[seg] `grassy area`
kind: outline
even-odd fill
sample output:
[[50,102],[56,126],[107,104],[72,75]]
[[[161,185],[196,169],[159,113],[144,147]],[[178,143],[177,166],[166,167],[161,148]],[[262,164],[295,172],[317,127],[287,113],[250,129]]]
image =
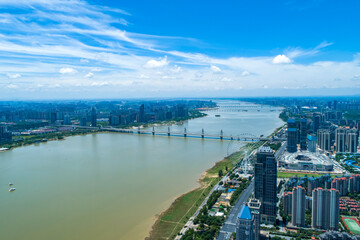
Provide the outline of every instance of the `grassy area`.
[[156,222],[153,226],[149,239],[174,239],[178,233],[183,227],[190,217],[192,217],[198,208],[215,185],[221,179],[218,175],[218,171],[222,170],[224,174],[233,169],[238,162],[239,164],[245,153],[253,150],[260,146],[263,143],[252,143],[245,146],[239,151],[225,158],[221,161],[216,163],[215,166],[208,170],[206,172],[199,181],[201,185],[200,187],[190,192],[183,195],[174,201],[170,207],[166,211],[161,214]]
[[[289,178],[294,176],[301,177],[305,176],[306,175],[310,177],[310,176],[314,177],[318,177],[320,176],[325,175],[327,174],[313,173],[303,173],[287,172],[278,172],[277,175],[278,178]],[[331,177],[335,177],[340,175],[337,175],[331,174]]]

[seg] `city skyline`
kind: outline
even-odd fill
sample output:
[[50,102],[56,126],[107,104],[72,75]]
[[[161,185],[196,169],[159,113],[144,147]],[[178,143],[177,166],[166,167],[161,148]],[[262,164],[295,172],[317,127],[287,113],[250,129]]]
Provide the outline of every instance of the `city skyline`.
[[355,1],[343,4],[332,1],[291,1],[278,3],[262,1],[238,3],[234,1],[218,4],[214,2],[170,2],[161,1],[143,2],[82,1],[78,0],[65,1],[59,0],[49,2],[41,0],[19,1],[0,0],[0,50],[2,54],[0,72],[0,100],[25,99],[141,98],[172,97],[227,97],[246,96],[353,95],[358,94],[360,87],[360,73],[358,48],[355,44],[360,37],[353,29],[357,27],[356,15],[359,4]]

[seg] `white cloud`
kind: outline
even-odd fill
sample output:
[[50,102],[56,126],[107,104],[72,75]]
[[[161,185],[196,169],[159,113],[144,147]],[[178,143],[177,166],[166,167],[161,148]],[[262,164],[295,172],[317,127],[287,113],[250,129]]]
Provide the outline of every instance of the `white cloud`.
[[222,80],[220,81],[225,82],[232,82],[233,80],[231,78],[225,77],[220,79]]
[[243,71],[241,74],[241,76],[245,76],[243,77],[251,75],[251,73],[247,71]]
[[286,51],[285,52],[287,57],[288,57],[291,59],[299,57],[312,56],[313,56],[319,53],[321,49],[333,45],[333,43],[325,41],[313,48],[307,49],[303,49],[299,47],[295,48],[292,48]]
[[139,78],[142,79],[146,79],[150,78],[150,77],[144,74],[139,75]]
[[174,67],[169,70],[174,73],[178,73],[182,72],[182,68],[176,65]]
[[211,65],[210,69],[214,72],[217,73],[222,71],[220,68],[214,65]]
[[86,78],[90,78],[94,77],[94,73],[90,72],[86,74],[85,77]]
[[98,67],[95,67],[94,69],[93,67],[91,71],[94,72],[98,72],[102,71],[102,69]]
[[19,78],[23,76],[22,75],[17,73],[15,74],[7,74],[7,77],[13,79]]
[[75,69],[71,68],[61,68],[59,71],[59,73],[64,74],[72,74],[77,72]]
[[292,60],[285,55],[284,54],[280,54],[273,58],[272,62],[275,64],[287,64],[292,63]]
[[9,89],[16,89],[19,87],[17,85],[13,84],[8,84],[6,87]]
[[103,82],[93,82],[92,81],[91,86],[108,86],[109,84],[109,82],[105,81],[101,81]]
[[161,58],[158,60],[154,60],[154,59],[147,61],[145,65],[143,66],[146,68],[158,68],[163,67],[167,65],[168,65],[167,56],[163,57],[165,58]]

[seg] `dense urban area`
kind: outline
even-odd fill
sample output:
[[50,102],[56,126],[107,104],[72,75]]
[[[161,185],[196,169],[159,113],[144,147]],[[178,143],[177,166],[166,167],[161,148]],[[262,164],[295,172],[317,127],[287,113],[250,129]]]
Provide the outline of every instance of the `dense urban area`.
[[215,107],[217,105],[211,101],[190,100],[188,101],[175,100],[173,101],[79,101],[70,102],[72,101],[34,102],[4,102],[0,103],[0,144],[2,150],[23,145],[56,139],[62,139],[66,136],[102,131],[112,131],[113,127],[120,129],[143,128],[151,124],[162,124],[187,120],[192,118],[201,117],[206,115],[199,110]]
[[[261,105],[269,105],[283,108],[279,116],[286,123],[271,135],[257,138],[246,144],[242,148],[215,165],[201,180],[203,187],[178,200],[171,209],[172,213],[165,212],[159,219],[150,235],[150,239],[226,239],[247,240],[270,239],[360,239],[360,164],[359,141],[360,117],[360,98],[259,98],[233,99]],[[165,124],[205,116],[207,110],[217,108],[216,101],[208,100],[176,100],[142,101],[129,101],[4,102],[0,103],[0,151],[5,151],[15,147],[43,142],[62,139],[67,136],[105,131],[114,132],[129,132],[141,134],[142,129],[158,124]],[[176,226],[176,231],[169,232],[161,219],[175,213],[181,215],[182,224]],[[190,198],[190,194],[196,194],[197,198]],[[231,138],[226,141],[242,141]],[[182,204],[185,197],[189,203]],[[226,140],[219,134],[220,140]]]
[[238,152],[224,160],[224,166],[215,166],[212,170],[218,171],[218,176],[214,184],[210,186],[211,190],[198,209],[186,222],[178,234],[169,237],[177,239],[235,239],[239,240],[272,239],[360,239],[360,225],[359,221],[360,205],[360,159],[359,148],[360,102],[358,98],[341,98],[337,99],[321,98],[252,98],[239,100],[261,104],[284,107],[279,117],[287,124],[276,130],[269,140],[249,143]]

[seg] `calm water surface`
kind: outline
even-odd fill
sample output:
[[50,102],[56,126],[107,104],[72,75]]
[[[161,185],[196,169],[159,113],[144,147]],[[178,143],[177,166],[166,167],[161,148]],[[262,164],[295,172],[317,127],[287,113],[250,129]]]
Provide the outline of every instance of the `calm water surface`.
[[[157,215],[167,208],[177,196],[198,186],[197,181],[203,172],[225,156],[234,145],[226,141],[170,137],[108,133],[102,133],[70,137],[62,141],[54,141],[20,148],[0,153],[0,239],[9,240],[54,240],[145,239]],[[225,135],[236,135],[246,132],[259,136],[261,134],[268,135],[277,127],[282,126],[282,122],[278,117],[279,112],[271,112],[265,109],[261,111],[237,112],[221,112],[220,118],[214,116],[214,112],[203,118],[191,120],[179,125],[172,126],[172,131],[182,131],[185,126],[189,132],[200,132],[203,127],[208,134],[218,134],[222,128]],[[16,188],[16,192],[8,193],[8,182],[13,182]],[[159,127],[158,129],[167,129],[167,127]]]

